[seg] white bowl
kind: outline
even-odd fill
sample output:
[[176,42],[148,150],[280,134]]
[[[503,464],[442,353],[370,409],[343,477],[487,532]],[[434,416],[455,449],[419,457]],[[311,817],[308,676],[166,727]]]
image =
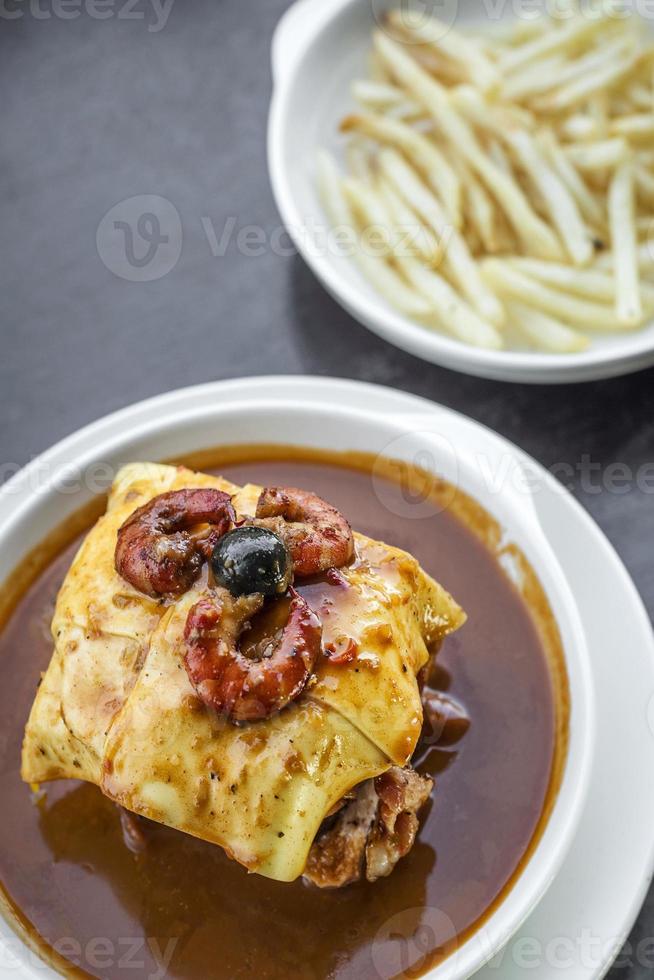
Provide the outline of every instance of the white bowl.
[[[536,383],[576,382],[626,374],[654,364],[654,321],[641,331],[596,339],[588,350],[578,354],[556,355],[533,352],[489,351],[472,347],[416,324],[391,308],[361,276],[353,262],[325,247],[326,218],[315,190],[315,158],[319,147],[337,150],[342,141],[338,137],[338,122],[353,105],[349,90],[352,79],[366,75],[366,55],[370,48],[372,31],[383,8],[400,6],[397,0],[298,0],[279,22],[272,46],[274,87],[268,127],[268,157],[270,177],[279,212],[301,255],[335,300],[365,326],[389,342],[421,358],[472,375],[501,380]],[[443,5],[457,11],[457,23],[480,18],[483,7],[477,0],[443,0]],[[499,16],[509,16],[513,4],[493,5]]]
[[[107,481],[121,464],[136,459],[160,460],[223,444],[271,443],[371,452],[428,465],[479,501],[503,526],[507,539],[520,546],[541,581],[560,629],[570,682],[572,708],[569,749],[562,783],[548,823],[534,853],[516,883],[479,932],[464,942],[453,956],[428,974],[436,980],[465,980],[505,944],[540,901],[557,874],[573,840],[587,792],[595,739],[594,691],[585,636],[573,596],[560,565],[542,530],[534,502],[536,469],[527,456],[485,428],[454,413],[418,399],[366,385],[315,378],[265,378],[212,384],[173,392],[135,405],[86,427],[36,459],[0,489],[0,581],[4,580],[24,555],[93,495],[89,484],[97,479],[101,463]],[[29,976],[29,953],[19,947],[17,956]],[[0,920],[0,936],[11,937],[11,928]]]

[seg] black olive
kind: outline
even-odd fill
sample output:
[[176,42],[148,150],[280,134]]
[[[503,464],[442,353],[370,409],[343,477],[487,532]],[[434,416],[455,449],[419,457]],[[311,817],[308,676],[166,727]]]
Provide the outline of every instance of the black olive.
[[211,565],[217,583],[228,589],[232,595],[239,596],[256,592],[268,596],[280,595],[286,591],[292,579],[292,563],[288,550],[280,537],[266,528],[246,525],[235,529],[222,537],[213,551]]

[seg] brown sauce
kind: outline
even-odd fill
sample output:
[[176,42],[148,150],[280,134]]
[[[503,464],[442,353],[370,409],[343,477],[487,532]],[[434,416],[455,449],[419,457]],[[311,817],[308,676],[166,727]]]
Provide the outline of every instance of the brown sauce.
[[460,941],[476,930],[510,888],[539,838],[554,800],[565,759],[568,709],[567,684],[557,631],[535,576],[515,549],[511,555],[521,572],[520,588],[501,570],[498,528],[476,503],[420,471],[363,457],[246,447],[197,455],[188,465],[219,471],[231,480],[310,487],[342,510],[357,530],[409,550],[452,593],[468,612],[468,624],[445,643],[439,655],[438,685],[466,705],[472,724],[462,741],[453,747],[423,746],[417,756],[418,768],[435,776],[437,786],[414,848],[389,878],[332,892],[319,891],[300,882],[285,885],[248,874],[215,847],[153,823],[145,826],[147,846],[136,854],[125,846],[118,810],[93,786],[71,782],[51,783],[37,802],[19,776],[21,738],[38,679],[52,655],[48,626],[56,594],[75,550],[72,542],[52,560],[52,544],[31,557],[15,578],[21,588],[5,590],[6,613],[0,640],[0,710],[3,720],[0,742],[0,872],[6,913],[29,943],[62,972],[109,978],[131,975],[213,980],[239,978],[378,979],[403,969],[417,977],[453,947],[451,930]]

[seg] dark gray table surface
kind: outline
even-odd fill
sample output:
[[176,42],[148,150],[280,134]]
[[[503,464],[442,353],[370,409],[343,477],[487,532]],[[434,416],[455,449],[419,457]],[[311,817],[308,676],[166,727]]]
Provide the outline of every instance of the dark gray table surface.
[[[77,6],[8,0],[0,5],[0,329],[0,474],[3,478],[59,438],[107,412],[168,389],[214,379],[269,373],[336,375],[389,385],[431,398],[492,426],[562,476],[618,549],[653,615],[654,611],[654,370],[611,381],[574,386],[532,387],[482,381],[435,368],[389,346],[360,327],[327,296],[300,259],[267,246],[252,256],[236,233],[254,225],[269,239],[280,224],[266,175],[265,130],[270,89],[269,48],[272,31],[288,0],[176,0],[164,26],[151,1],[107,0],[99,20],[83,0]],[[135,195],[157,195],[171,202],[181,217],[182,249],[175,268],[157,280],[131,282],[109,270],[114,255],[95,233],[109,208]],[[629,954],[610,976],[633,980],[652,972],[650,961]],[[652,893],[632,938],[636,943],[654,934],[654,897]],[[213,254],[210,230],[219,238],[229,220],[234,229],[224,255]],[[160,233],[169,230],[163,212]]]

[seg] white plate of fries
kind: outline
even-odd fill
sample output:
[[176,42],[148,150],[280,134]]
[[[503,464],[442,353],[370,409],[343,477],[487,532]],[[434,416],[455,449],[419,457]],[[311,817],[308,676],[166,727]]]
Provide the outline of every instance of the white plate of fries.
[[563,0],[539,11],[527,0],[491,6],[468,0],[410,3],[405,0],[299,0],[282,19],[273,42],[274,90],[269,123],[269,168],[279,211],[301,254],[331,294],[358,320],[391,343],[429,361],[470,374],[502,380],[541,383],[582,381],[624,374],[654,364],[654,28],[628,6],[629,1],[586,4]]

